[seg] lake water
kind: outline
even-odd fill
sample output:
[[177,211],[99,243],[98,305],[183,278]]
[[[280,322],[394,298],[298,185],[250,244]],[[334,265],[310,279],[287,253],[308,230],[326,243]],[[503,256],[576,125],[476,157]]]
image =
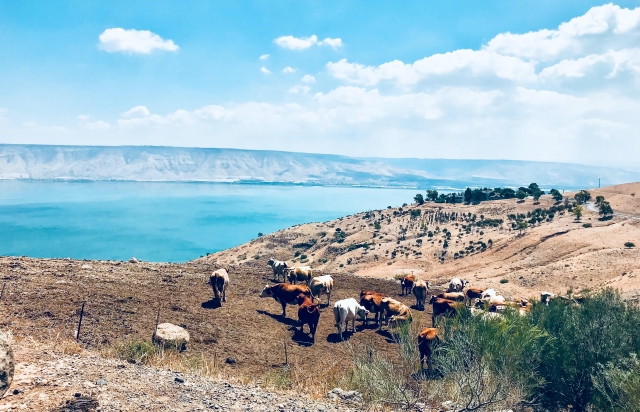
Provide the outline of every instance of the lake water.
[[107,259],[126,260],[133,256],[141,260],[182,262],[244,243],[257,237],[258,232],[268,233],[297,224],[329,220],[352,213],[410,203],[418,189],[390,189],[193,183],[18,181],[16,180],[0,181],[0,255],[40,257],[68,257],[80,259]]

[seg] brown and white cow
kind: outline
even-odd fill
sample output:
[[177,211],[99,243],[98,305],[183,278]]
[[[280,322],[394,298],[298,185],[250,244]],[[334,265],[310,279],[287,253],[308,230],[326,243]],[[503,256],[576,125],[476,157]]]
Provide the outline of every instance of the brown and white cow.
[[222,302],[226,302],[226,290],[228,286],[229,282],[229,277],[228,273],[226,269],[222,268],[217,270],[213,272],[209,279],[209,283],[212,288],[214,295],[214,300],[220,301],[220,295],[222,295]]
[[432,367],[432,353],[436,348],[440,341],[438,335],[438,328],[424,328],[418,335],[418,345],[420,356],[421,369],[424,370],[424,363],[425,357],[427,360],[427,369],[430,375]]
[[309,266],[303,266],[299,267],[293,267],[287,269],[287,280],[292,284],[296,284],[298,281],[305,282],[308,286],[313,276],[313,269]]
[[318,298],[319,299],[322,294],[326,294],[328,297],[327,307],[330,305],[331,294],[333,286],[333,278],[329,275],[325,275],[321,276],[315,277],[310,281],[309,287],[314,298]]
[[415,279],[414,275],[406,275],[401,281],[401,295],[406,295],[410,294],[412,289],[414,285]]
[[310,298],[312,297],[311,291],[307,286],[301,285],[293,285],[285,283],[280,283],[272,286],[266,285],[260,295],[260,298],[266,298],[271,297],[282,305],[282,316],[286,318],[286,304],[297,304],[297,298],[300,293]]
[[429,303],[432,305],[432,326],[436,328],[436,318],[443,315],[447,315],[452,316],[457,313],[457,309],[456,302],[450,300],[438,298],[432,295]]
[[271,258],[270,258],[268,262],[268,265],[272,268],[276,281],[279,281],[281,276],[283,282],[286,281],[286,271],[288,267],[287,263],[285,261],[281,261]]
[[298,321],[300,325],[300,333],[303,333],[304,325],[308,323],[310,331],[312,341],[316,340],[315,339],[315,334],[317,327],[319,321],[320,315],[319,305],[313,305],[312,299],[301,293],[297,297],[297,302],[299,306],[298,313]]
[[480,299],[485,291],[485,289],[479,288],[470,288],[465,291],[466,301],[467,299],[467,304],[471,306],[473,302],[474,299]]
[[385,319],[387,326],[391,323],[391,327],[395,327],[398,323],[405,322],[412,322],[411,310],[405,305],[395,299],[388,297],[386,297],[381,300],[380,309],[384,316],[379,317],[378,330],[382,330],[382,320]]
[[436,295],[435,294],[436,298],[451,300],[457,302],[464,302],[465,298],[465,296],[463,292],[446,292],[444,293],[440,293]]
[[[378,323],[381,316],[381,310],[380,306],[381,302],[385,295],[371,290],[362,290],[360,294],[360,305],[365,307],[368,311],[375,314],[375,322]],[[368,324],[368,317],[365,321],[365,324]]]
[[415,281],[412,292],[416,298],[416,308],[423,310],[425,306],[426,298],[430,286],[429,282],[424,282],[426,281],[420,279]]

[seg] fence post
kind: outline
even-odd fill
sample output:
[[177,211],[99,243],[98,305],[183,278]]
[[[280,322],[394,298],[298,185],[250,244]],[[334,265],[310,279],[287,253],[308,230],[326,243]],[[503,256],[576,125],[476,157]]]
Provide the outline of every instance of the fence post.
[[1,301],[3,296],[6,285],[6,281],[4,284],[3,282],[3,286],[1,291],[0,292],[0,301]]
[[83,302],[82,304],[79,321],[77,330],[76,335],[76,340],[78,343],[80,336],[81,326],[83,317],[85,304],[87,302]]
[[156,319],[154,333],[153,331],[152,337],[152,341],[155,341],[156,337],[157,330],[159,322],[160,309],[162,308],[158,307]]
[[285,365],[288,365],[288,358],[287,345],[285,340],[283,343],[284,347],[285,359]]

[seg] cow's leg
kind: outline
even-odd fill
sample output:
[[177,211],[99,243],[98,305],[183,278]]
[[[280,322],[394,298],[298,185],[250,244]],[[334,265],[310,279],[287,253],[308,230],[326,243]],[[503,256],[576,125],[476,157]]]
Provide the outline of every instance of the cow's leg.
[[352,330],[355,334],[355,316],[352,320]]
[[226,285],[223,289],[223,295],[222,293],[223,299],[222,298],[223,302],[226,302]]
[[338,330],[338,333],[340,341],[343,341],[342,326],[342,322],[341,320],[335,324]]
[[328,296],[327,308],[329,306],[330,306],[331,291],[329,291]]
[[282,317],[285,317],[286,319],[286,302],[281,302],[282,308]]

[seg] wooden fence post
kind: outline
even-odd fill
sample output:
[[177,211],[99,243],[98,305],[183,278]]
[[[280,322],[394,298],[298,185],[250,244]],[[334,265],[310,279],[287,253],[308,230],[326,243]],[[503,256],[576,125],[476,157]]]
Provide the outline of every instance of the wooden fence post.
[[87,302],[83,302],[82,304],[79,321],[77,330],[76,335],[76,340],[78,343],[80,336],[81,326],[83,317],[85,304]]
[[287,345],[285,340],[283,343],[284,347],[285,359],[285,365],[288,365],[288,358]]

